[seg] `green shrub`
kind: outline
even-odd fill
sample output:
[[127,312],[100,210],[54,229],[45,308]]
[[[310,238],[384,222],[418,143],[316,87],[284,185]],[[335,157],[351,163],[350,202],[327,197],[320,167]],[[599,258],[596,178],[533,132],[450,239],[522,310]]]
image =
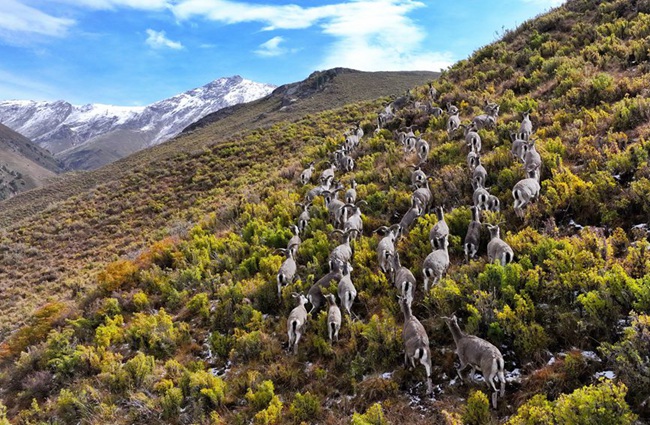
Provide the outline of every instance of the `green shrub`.
[[124,331],[123,329],[124,323],[122,315],[117,314],[112,318],[106,315],[105,324],[98,326],[95,331],[95,342],[98,348],[107,348],[112,344],[118,343],[122,341],[124,335]]
[[381,403],[378,402],[369,407],[364,414],[354,413],[352,418],[351,425],[388,425],[389,423],[384,417],[383,411]]
[[171,387],[166,390],[162,395],[159,400],[160,406],[162,410],[162,418],[170,420],[168,419],[176,418],[180,412],[182,406],[183,400],[183,395],[181,389],[176,387]]
[[629,398],[637,403],[644,402],[650,395],[650,371],[647,364],[647,355],[650,351],[650,316],[633,313],[631,325],[625,329],[623,338],[615,344],[603,343],[599,349],[613,367],[617,376],[630,390]]
[[554,415],[555,421],[558,425],[589,425],[593,424],[606,425],[628,425],[634,423],[636,416],[631,411],[625,400],[627,389],[624,384],[616,384],[611,381],[605,381],[595,385],[587,386],[575,391],[571,394],[561,396],[555,403]]
[[137,388],[143,385],[153,372],[155,365],[155,360],[152,356],[148,356],[139,351],[136,356],[124,363],[124,369],[127,373],[133,386]]
[[278,397],[279,396],[274,395],[270,401],[265,409],[257,412],[253,418],[253,425],[274,425],[280,423],[282,418],[282,414],[283,404]]
[[517,413],[507,422],[507,425],[552,425],[555,423],[553,419],[553,404],[547,400],[545,395],[537,394],[517,409]]
[[254,393],[253,389],[249,387],[246,394],[246,399],[255,411],[259,411],[265,409],[270,403],[274,396],[274,387],[273,382],[269,380],[265,380],[256,386]]
[[309,392],[304,394],[296,393],[293,401],[289,408],[290,412],[296,423],[299,423],[303,421],[317,421],[321,414],[321,401]]
[[187,306],[188,309],[192,314],[197,315],[205,319],[209,318],[210,312],[209,310],[210,304],[208,296],[206,293],[200,293],[192,297],[188,303]]
[[140,291],[133,295],[132,301],[136,311],[142,311],[148,308],[150,304],[149,301],[147,294],[141,291]]
[[493,423],[493,422],[490,410],[490,404],[487,396],[482,391],[478,390],[472,392],[469,397],[462,416],[463,422],[466,425],[487,425]]
[[187,330],[187,325],[175,326],[170,315],[168,315],[162,307],[158,312],[152,315],[139,312],[135,314],[126,330],[126,338],[133,348],[139,350],[143,350],[151,353],[158,358],[163,358],[172,355],[176,349],[177,345],[186,334]]
[[185,396],[193,399],[205,411],[221,406],[225,398],[226,384],[222,379],[213,375],[209,371],[203,370],[198,370],[194,372],[187,371],[184,376],[181,383],[181,387]]

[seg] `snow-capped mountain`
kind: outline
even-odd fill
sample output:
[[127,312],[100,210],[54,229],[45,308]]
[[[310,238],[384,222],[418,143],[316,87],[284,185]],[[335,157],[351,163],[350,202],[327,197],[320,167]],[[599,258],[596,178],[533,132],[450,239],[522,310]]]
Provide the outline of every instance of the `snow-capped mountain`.
[[130,107],[95,104],[79,106],[63,101],[50,102],[22,100],[0,101],[0,122],[30,139],[51,152],[71,169],[91,169],[113,161],[141,149],[164,142],[181,132],[184,128],[208,114],[228,106],[258,99],[270,93],[276,86],[251,81],[238,76],[217,79],[206,85],[143,107]]

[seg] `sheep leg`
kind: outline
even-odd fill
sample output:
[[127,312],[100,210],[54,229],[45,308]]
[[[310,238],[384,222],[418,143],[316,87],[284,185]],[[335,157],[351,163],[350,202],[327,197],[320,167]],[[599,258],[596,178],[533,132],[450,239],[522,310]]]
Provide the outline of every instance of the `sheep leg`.
[[468,365],[467,363],[464,364],[461,362],[460,366],[456,369],[458,377],[460,378],[462,382],[465,382],[465,378],[463,377],[462,372]]
[[297,355],[298,353],[298,343],[301,337],[301,332],[296,332],[296,338],[293,347],[293,351],[294,355]]
[[425,367],[427,378],[427,391],[428,395],[433,393],[431,378],[431,361],[429,357],[429,352],[428,350],[424,350],[424,354],[423,355],[420,359],[420,363]]

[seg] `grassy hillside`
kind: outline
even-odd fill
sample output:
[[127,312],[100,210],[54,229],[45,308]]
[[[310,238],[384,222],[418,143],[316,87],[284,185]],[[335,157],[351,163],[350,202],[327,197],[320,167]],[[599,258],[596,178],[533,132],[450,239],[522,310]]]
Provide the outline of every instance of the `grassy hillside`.
[[[212,123],[205,131],[193,131],[192,126],[182,135],[173,140],[135,154],[94,171],[69,173],[46,187],[19,196],[0,204],[0,227],[6,228],[27,217],[40,213],[52,205],[88,191],[100,185],[128,178],[130,172],[157,167],[159,163],[179,155],[196,153],[241,132],[270,126],[278,122],[298,120],[309,114],[340,107],[352,102],[400,95],[409,88],[430,81],[439,74],[430,72],[362,72],[339,68],[332,70],[314,73],[304,81],[279,87],[270,96],[256,101],[227,108],[205,117],[196,126]],[[291,102],[290,107],[283,107],[286,102]]]
[[[212,146],[220,121],[188,132],[178,143],[203,147],[181,155],[166,157],[21,222],[1,236],[1,281],[38,282],[27,287],[3,287],[4,341],[0,347],[2,399],[13,422],[114,423],[261,423],[631,424],[649,421],[650,283],[650,248],[645,231],[650,198],[647,90],[650,2],[577,0],[524,24],[450,69],[435,82],[441,106],[449,102],[459,106],[464,123],[480,113],[486,101],[498,102],[502,110],[495,129],[480,130],[489,189],[501,199],[502,212],[484,215],[484,221],[501,224],[502,234],[516,254],[510,265],[487,264],[484,235],[479,260],[463,264],[462,243],[470,218],[471,192],[463,138],[446,135],[446,116],[436,118],[409,106],[384,131],[371,132],[384,100],[356,103],[243,133],[234,131]],[[275,250],[286,245],[299,210],[295,205],[312,186],[298,187],[296,180],[301,169],[314,160],[319,173],[351,124],[361,120],[367,134],[355,154],[357,169],[338,177],[347,186],[354,177],[363,206],[365,233],[355,244],[352,279],[360,294],[353,308],[358,320],[344,320],[338,345],[327,342],[325,311],[312,316],[297,356],[286,354],[286,319],[294,304],[290,292],[304,292],[327,271],[327,255],[338,242],[332,238],[321,198],[317,200],[297,258],[299,279],[283,291],[281,303],[277,302],[275,275],[283,259]],[[397,245],[403,261],[419,279],[413,309],[431,338],[435,397],[426,396],[422,367],[410,371],[402,366],[401,316],[393,287],[377,268],[375,228],[395,222],[409,208],[412,155],[405,155],[390,129],[410,125],[432,145],[427,165],[435,205],[444,205],[451,234],[451,265],[445,278],[424,295],[420,267],[430,248],[427,236],[437,217],[425,214]],[[455,312],[467,332],[486,338],[502,350],[508,373],[506,394],[492,410],[484,383],[462,385],[455,377],[453,340],[441,317]],[[524,176],[522,164],[511,156],[509,132],[518,130],[522,112],[530,110],[542,161],[540,199],[528,208],[523,219],[514,215],[510,190]],[[22,312],[16,304],[39,307],[16,333],[7,332]],[[413,88],[416,101],[426,100],[426,86]],[[42,304],[55,292],[74,295]],[[113,263],[100,265],[105,254],[116,253]]]
[[6,199],[24,191],[45,185],[47,181],[62,171],[61,165],[46,151],[40,148],[25,137],[1,124],[0,125],[0,200]]
[[[0,319],[0,336],[22,323],[22,318],[49,297],[57,298],[69,296],[88,284],[94,284],[97,271],[111,259],[136,252],[161,236],[176,224],[182,228],[214,211],[214,204],[230,204],[245,180],[233,183],[228,180],[240,170],[246,176],[252,160],[236,156],[246,147],[238,146],[240,137],[256,137],[256,128],[267,127],[276,139],[283,137],[282,128],[297,120],[311,121],[310,112],[339,106],[353,99],[402,94],[409,87],[429,81],[437,74],[426,72],[404,72],[365,73],[344,69],[339,69],[315,74],[303,82],[280,87],[268,98],[236,107],[236,113],[223,113],[213,122],[201,129],[190,131],[174,140],[138,153],[96,171],[85,173],[68,173],[46,187],[23,194],[0,204],[0,225],[4,230],[0,240],[3,255],[0,259],[0,287],[4,290],[0,304],[5,312]],[[298,151],[288,152],[270,139],[265,143],[254,147],[261,150],[260,158],[269,158],[273,161],[299,161]],[[227,178],[210,176],[210,171],[223,160]],[[251,184],[263,182],[267,174],[249,178]],[[282,107],[287,100],[287,92],[292,100],[290,107]],[[366,107],[377,109],[378,102]],[[202,161],[206,161],[202,168],[197,165]],[[204,180],[199,176],[208,173]],[[230,184],[236,189],[227,190]]]

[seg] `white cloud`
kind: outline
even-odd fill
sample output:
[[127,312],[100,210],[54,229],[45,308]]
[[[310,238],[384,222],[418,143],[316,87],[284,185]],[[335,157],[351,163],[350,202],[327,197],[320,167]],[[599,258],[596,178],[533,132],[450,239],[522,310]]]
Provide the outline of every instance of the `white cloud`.
[[338,6],[326,6],[306,8],[296,5],[271,5],[244,3],[226,0],[181,0],[170,8],[179,20],[185,20],[197,16],[201,16],[211,20],[231,24],[246,22],[261,22],[267,25],[264,29],[269,30],[281,28],[286,29],[303,29],[312,26],[317,20],[332,15]]
[[[365,70],[380,70],[415,69],[438,70],[451,64],[453,59],[450,53],[428,51],[424,45],[426,31],[409,15],[419,9],[425,8],[427,2],[415,0],[340,0],[340,3],[312,7],[295,4],[282,4],[245,3],[234,0],[50,0],[54,2],[95,9],[133,8],[143,10],[170,10],[179,21],[201,18],[226,24],[257,22],[263,30],[270,31],[278,29],[295,30],[317,27],[324,34],[332,38],[332,43],[325,47],[325,55],[318,67],[325,68],[341,66]],[[19,25],[48,34],[64,35],[65,31],[74,21],[50,16],[22,4],[17,0],[0,0],[0,29]],[[148,29],[146,43],[153,48],[183,49],[183,45],[166,37],[164,32]],[[274,37],[259,46],[255,53],[261,56],[276,56],[288,51],[282,47],[283,37]],[[23,22],[5,16],[14,16],[17,9],[22,9]],[[41,25],[32,25],[28,19],[37,20]],[[15,13],[5,13],[9,8]]]
[[179,42],[170,40],[166,36],[164,31],[156,31],[151,29],[147,29],[146,32],[149,37],[145,40],[146,44],[155,49],[164,48],[169,48],[177,50],[182,49],[183,45]]
[[170,0],[49,0],[51,1],[59,3],[99,10],[114,10],[121,7],[125,7],[143,10],[161,10],[170,7]]
[[284,38],[280,36],[277,36],[272,38],[266,42],[261,44],[259,49],[255,51],[256,54],[267,57],[279,56],[286,52],[286,49],[280,47],[280,43],[284,41]]
[[49,15],[34,8],[21,3],[16,0],[2,0],[0,3],[0,36],[4,35],[3,38],[7,38],[12,34],[32,34],[61,37],[66,35],[68,28],[75,24],[73,19],[59,18]]
[[334,17],[322,25],[324,33],[334,36],[337,40],[328,49],[319,69],[341,66],[370,71],[389,70],[428,70],[437,71],[452,64],[454,60],[451,53],[444,53],[427,51],[422,45],[427,32],[408,17],[408,13],[423,6],[421,2],[382,0],[380,1],[360,1],[347,4],[350,10]]
[[[336,40],[326,49],[326,55],[319,68],[328,68],[340,66],[370,71],[381,70],[439,70],[452,64],[454,60],[450,53],[428,51],[423,47],[426,31],[415,23],[407,14],[426,6],[423,2],[412,0],[358,0],[316,7],[303,7],[295,4],[277,5],[243,3],[230,0],[180,0],[170,8],[180,21],[200,17],[227,24],[258,22],[262,24],[264,30],[285,29],[305,29],[318,25],[324,34],[331,36]],[[282,37],[275,37],[260,46],[257,54],[269,56],[281,54],[283,50],[279,47]]]

